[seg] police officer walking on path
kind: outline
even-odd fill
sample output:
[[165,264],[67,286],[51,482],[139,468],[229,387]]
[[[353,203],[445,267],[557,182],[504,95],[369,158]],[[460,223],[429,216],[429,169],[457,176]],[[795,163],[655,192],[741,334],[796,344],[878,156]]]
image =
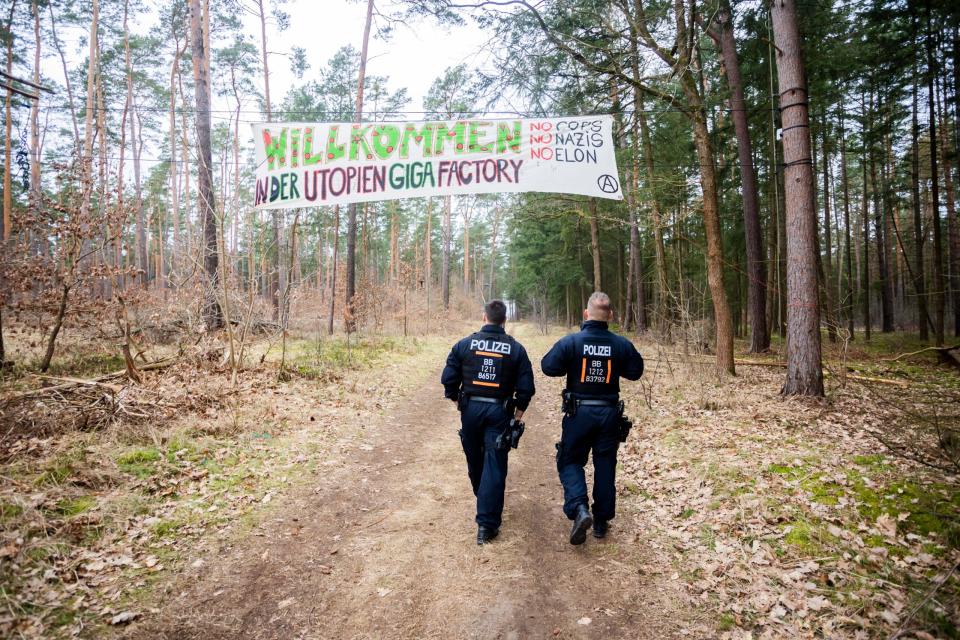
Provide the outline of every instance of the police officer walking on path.
[[[608,330],[608,323],[612,318],[610,298],[604,293],[595,291],[589,299],[580,331],[560,339],[542,359],[541,366],[543,373],[552,377],[566,376],[566,388],[563,393],[564,414],[561,440],[557,445],[557,466],[564,493],[564,513],[573,523],[569,543],[576,545],[585,543],[587,530],[592,526],[594,538],[602,538],[607,534],[608,522],[615,517],[615,474],[619,442],[625,441],[632,424],[623,416],[623,404],[619,399],[619,379],[638,380],[643,373],[643,359],[629,340]],[[591,450],[593,455],[594,477],[592,516],[588,508],[587,487],[584,470]]]
[[484,325],[481,330],[462,339],[453,346],[440,379],[445,389],[445,397],[456,402],[461,413],[462,428],[459,433],[467,462],[468,473],[477,501],[478,544],[486,544],[498,535],[502,515],[509,448],[516,448],[524,427],[520,420],[535,392],[532,366],[523,346],[505,332],[506,306],[502,301],[494,300],[484,306]]

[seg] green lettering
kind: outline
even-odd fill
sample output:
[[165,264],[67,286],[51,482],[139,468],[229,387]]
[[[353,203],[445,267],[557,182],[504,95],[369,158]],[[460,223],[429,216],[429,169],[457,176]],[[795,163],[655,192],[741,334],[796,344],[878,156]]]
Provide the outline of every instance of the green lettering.
[[328,162],[343,158],[345,154],[345,144],[337,144],[338,131],[339,127],[338,125],[331,125],[329,128],[326,149],[326,158]]
[[381,125],[376,128],[373,133],[372,140],[374,151],[382,161],[390,157],[396,149],[400,134],[396,126],[392,125]]
[[349,158],[352,160],[360,159],[360,154],[363,153],[363,159],[372,159],[373,153],[370,147],[368,140],[366,139],[367,133],[371,127],[370,125],[365,126],[353,125],[350,137],[350,149]]
[[509,145],[510,150],[517,153],[521,151],[521,121],[515,121],[512,123],[513,131],[510,130],[511,123],[506,123],[502,122],[497,124],[497,153],[504,153]]
[[443,154],[443,149],[446,142],[452,138],[455,139],[454,153],[461,154],[465,153],[466,131],[466,122],[458,121],[451,130],[445,123],[437,123],[436,130],[434,153],[435,157]]
[[426,123],[422,128],[418,130],[411,124],[406,125],[401,139],[399,151],[399,157],[405,159],[409,157],[409,146],[412,139],[415,145],[422,145],[423,157],[429,157],[431,154],[434,133],[432,124]]
[[321,162],[322,154],[313,152],[313,127],[305,127],[303,134],[303,166],[310,166]]
[[469,124],[469,153],[488,153],[493,150],[490,144],[480,142],[478,139],[486,134],[484,128],[490,126],[492,123],[485,121],[471,121]]
[[279,166],[285,168],[286,162],[287,138],[287,128],[282,128],[279,138],[272,137],[270,132],[267,128],[262,131],[265,153],[268,165],[268,170],[274,170]]
[[296,127],[291,129],[291,168],[295,168],[299,167],[299,157],[300,135],[301,133],[300,128]]

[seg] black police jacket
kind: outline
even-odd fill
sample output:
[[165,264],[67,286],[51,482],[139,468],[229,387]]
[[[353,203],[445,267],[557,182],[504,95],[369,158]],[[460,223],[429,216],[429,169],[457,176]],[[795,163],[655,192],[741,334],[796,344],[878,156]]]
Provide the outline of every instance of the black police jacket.
[[465,394],[506,399],[515,395],[517,409],[525,410],[535,393],[532,365],[523,346],[505,332],[503,326],[487,324],[479,331],[458,341],[451,350],[441,377],[441,382],[445,389],[445,398],[457,399],[461,391]]
[[630,380],[638,380],[643,372],[643,359],[629,340],[608,330],[608,323],[599,321],[586,321],[581,326],[581,331],[562,337],[542,359],[541,366],[543,373],[552,377],[567,376],[566,389],[581,397],[609,398],[614,399],[618,397],[620,376]]

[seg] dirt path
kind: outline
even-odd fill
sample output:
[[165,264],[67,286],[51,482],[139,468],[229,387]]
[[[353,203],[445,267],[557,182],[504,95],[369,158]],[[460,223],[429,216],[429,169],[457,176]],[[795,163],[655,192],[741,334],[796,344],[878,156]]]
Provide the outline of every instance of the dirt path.
[[184,575],[161,611],[128,632],[132,637],[203,638],[659,638],[680,636],[684,616],[675,583],[664,578],[670,567],[651,567],[640,514],[625,498],[608,539],[573,548],[567,541],[568,524],[561,511],[561,493],[552,456],[560,425],[553,386],[542,388],[527,418],[528,429],[519,449],[511,454],[504,522],[499,540],[482,548],[475,545],[474,504],[456,431],[456,407],[441,398],[436,374],[428,381],[375,424],[364,425],[364,445],[337,456],[343,459],[317,478],[314,490],[287,497],[287,504],[249,536]]

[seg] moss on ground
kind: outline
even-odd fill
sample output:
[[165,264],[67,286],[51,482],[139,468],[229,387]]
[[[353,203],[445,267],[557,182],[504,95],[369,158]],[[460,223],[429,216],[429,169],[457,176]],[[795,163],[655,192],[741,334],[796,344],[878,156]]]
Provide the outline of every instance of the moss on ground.
[[64,498],[57,501],[54,511],[56,514],[65,517],[72,517],[88,511],[96,506],[96,501],[95,497],[87,495],[74,498]]
[[156,463],[162,458],[161,454],[159,450],[155,448],[141,448],[130,451],[117,457],[116,461],[119,468],[124,472],[141,479],[154,475],[158,470]]

